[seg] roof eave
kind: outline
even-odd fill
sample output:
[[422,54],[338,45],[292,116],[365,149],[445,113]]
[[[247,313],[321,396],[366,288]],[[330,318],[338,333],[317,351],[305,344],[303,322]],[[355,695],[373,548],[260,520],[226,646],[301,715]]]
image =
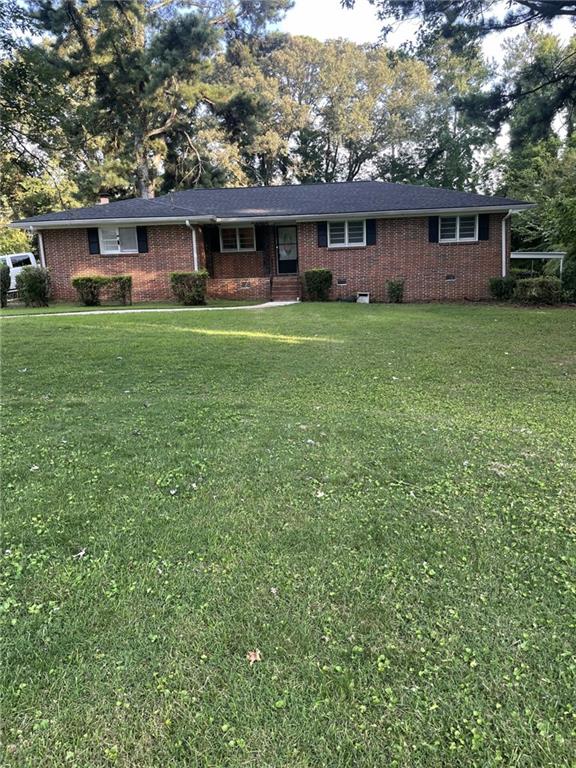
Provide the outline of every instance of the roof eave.
[[214,216],[191,216],[165,217],[139,217],[88,219],[50,220],[25,220],[13,222],[7,225],[12,228],[32,230],[56,228],[84,228],[92,226],[117,225],[162,225],[186,223],[214,223],[216,220]]
[[372,218],[391,218],[466,213],[483,213],[527,210],[535,207],[534,203],[521,203],[517,204],[480,206],[463,206],[447,208],[349,212],[303,214],[265,215],[259,216],[250,214],[232,217],[200,216],[195,215],[172,217],[145,217],[86,219],[18,221],[10,223],[8,227],[28,230],[68,228],[83,228],[91,226],[116,225],[163,225],[183,223],[198,224],[212,223],[229,224],[248,221],[266,223],[328,220]]
[[221,224],[232,224],[238,222],[268,222],[291,221],[295,222],[306,221],[353,219],[376,218],[390,218],[467,213],[484,213],[518,211],[527,210],[537,206],[532,203],[522,203],[518,204],[481,206],[461,206],[452,208],[420,209],[383,211],[341,212],[330,214],[301,214],[255,216],[251,215],[231,217],[215,217],[214,222]]

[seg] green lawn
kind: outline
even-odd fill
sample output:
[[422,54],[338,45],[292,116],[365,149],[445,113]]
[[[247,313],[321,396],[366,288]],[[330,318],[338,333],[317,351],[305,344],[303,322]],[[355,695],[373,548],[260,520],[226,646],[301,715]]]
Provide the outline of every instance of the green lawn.
[[[104,304],[100,306],[88,307],[76,302],[64,302],[50,303],[48,307],[27,307],[20,303],[14,305],[11,301],[7,307],[0,312],[0,317],[8,315],[22,315],[67,312],[76,312],[102,310],[150,309],[163,308],[180,308],[179,304],[175,302],[136,302],[128,306],[113,304]],[[248,300],[209,299],[206,305],[216,307],[257,305],[265,301],[254,299]]]
[[[303,305],[249,312],[98,316],[0,321],[3,349],[3,672],[3,764],[20,768],[118,766],[134,768],[331,768],[573,766],[576,749],[576,523],[576,311],[567,309],[541,311],[489,306]],[[245,654],[259,648],[262,660],[250,666]]]

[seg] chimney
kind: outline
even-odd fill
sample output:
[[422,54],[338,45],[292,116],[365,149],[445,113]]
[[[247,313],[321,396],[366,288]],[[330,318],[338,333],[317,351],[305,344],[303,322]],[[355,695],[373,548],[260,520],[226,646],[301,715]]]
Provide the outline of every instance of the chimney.
[[109,203],[109,197],[106,195],[100,194],[98,204],[100,205],[104,205]]

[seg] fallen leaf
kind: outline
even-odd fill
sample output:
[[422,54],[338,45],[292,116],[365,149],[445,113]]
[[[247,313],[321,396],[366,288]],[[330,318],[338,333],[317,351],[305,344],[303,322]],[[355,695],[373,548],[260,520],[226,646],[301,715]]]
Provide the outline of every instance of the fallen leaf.
[[255,662],[259,662],[262,660],[261,653],[259,649],[255,649],[255,650],[247,652],[246,657],[249,663],[251,667]]
[[505,477],[507,470],[511,469],[512,466],[498,462],[492,462],[489,468],[490,470],[500,477]]

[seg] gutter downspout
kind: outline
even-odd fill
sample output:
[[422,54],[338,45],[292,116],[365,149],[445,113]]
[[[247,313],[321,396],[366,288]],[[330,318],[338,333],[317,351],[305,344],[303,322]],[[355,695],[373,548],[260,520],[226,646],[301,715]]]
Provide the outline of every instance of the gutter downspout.
[[194,271],[198,271],[198,262],[197,239],[197,235],[196,231],[195,226],[191,224],[189,220],[186,220],[185,225],[191,230],[192,234],[193,265]]
[[38,239],[38,249],[40,260],[41,267],[46,268],[45,252],[43,240],[43,236],[41,231],[35,231],[34,227],[30,227],[30,232],[32,235],[36,234]]
[[502,222],[502,230],[501,253],[501,273],[502,277],[506,277],[507,271],[507,228],[506,221],[512,216],[512,211],[508,211],[508,213],[503,217]]

